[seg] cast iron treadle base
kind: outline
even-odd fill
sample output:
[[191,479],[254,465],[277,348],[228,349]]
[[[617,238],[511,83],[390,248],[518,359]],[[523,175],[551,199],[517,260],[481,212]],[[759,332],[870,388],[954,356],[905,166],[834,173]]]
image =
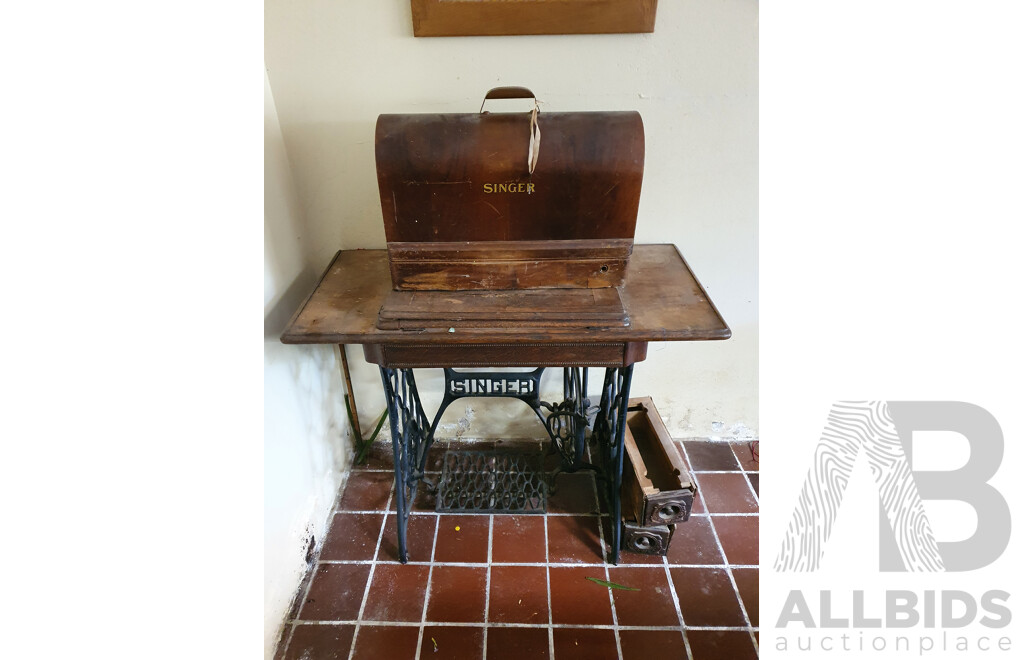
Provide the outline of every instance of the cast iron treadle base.
[[441,477],[437,488],[436,512],[511,513],[542,513],[546,512],[547,488],[541,454],[506,453],[493,451],[449,450],[445,454]]

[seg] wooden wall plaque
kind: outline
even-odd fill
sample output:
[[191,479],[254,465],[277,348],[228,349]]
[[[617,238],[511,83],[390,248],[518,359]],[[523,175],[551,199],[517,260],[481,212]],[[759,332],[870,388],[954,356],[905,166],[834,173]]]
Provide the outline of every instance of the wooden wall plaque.
[[411,0],[414,36],[420,37],[567,34],[649,33],[654,31],[657,0]]

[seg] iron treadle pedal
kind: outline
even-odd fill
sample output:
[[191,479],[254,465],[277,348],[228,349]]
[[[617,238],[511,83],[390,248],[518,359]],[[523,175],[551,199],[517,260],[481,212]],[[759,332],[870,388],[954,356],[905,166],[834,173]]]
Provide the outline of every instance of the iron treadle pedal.
[[541,453],[517,453],[489,450],[450,450],[445,453],[441,477],[437,487],[436,512],[509,513],[542,514],[546,511],[548,488],[543,470],[543,458]]

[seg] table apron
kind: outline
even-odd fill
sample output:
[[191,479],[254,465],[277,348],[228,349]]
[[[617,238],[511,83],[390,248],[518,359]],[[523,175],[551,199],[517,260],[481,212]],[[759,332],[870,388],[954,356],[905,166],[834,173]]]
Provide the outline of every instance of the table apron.
[[453,342],[449,343],[397,344],[397,343],[363,345],[365,359],[369,362],[387,368],[479,367],[624,367],[646,359],[647,342],[575,342],[470,344]]

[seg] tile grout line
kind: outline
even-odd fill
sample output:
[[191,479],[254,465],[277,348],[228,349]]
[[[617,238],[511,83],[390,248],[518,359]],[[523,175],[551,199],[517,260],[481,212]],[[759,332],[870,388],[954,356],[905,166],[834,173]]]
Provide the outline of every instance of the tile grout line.
[[428,576],[425,589],[425,593],[419,630],[416,651],[418,657],[421,652],[427,619],[427,612],[431,591],[432,574],[435,566],[434,561],[436,553],[436,544],[440,527],[439,517],[435,522],[435,531],[433,539],[430,557],[430,563],[428,571]]
[[[314,564],[311,570],[311,575],[300,598],[299,604],[295,614],[297,618],[301,613],[302,607],[309,593],[312,583],[315,579],[315,575],[320,565],[319,558]],[[290,628],[287,632],[287,639],[284,644],[280,656],[282,660],[287,657],[288,649],[294,636],[297,625],[296,622],[297,619],[293,619],[290,623]],[[333,524],[333,512],[331,523]],[[323,539],[326,540],[326,533]],[[328,526],[328,534],[329,532],[330,526]]]
[[[711,473],[716,473],[743,472],[756,473],[761,470],[749,470],[742,467],[742,464],[739,470],[695,470],[688,468],[688,472]],[[393,468],[391,469],[360,470],[355,472],[359,474],[382,474],[386,473],[393,474]],[[425,471],[425,475],[432,477],[439,476],[441,471]],[[680,441],[674,439],[675,444],[680,444]]]
[[343,472],[344,479],[340,485],[339,489],[331,508],[331,514],[338,512],[342,499],[351,479],[355,474],[351,467]]
[[[617,652],[619,660],[623,658],[618,622],[613,593],[613,589],[607,588],[611,610],[613,630]],[[593,488],[593,492],[598,509],[600,508],[600,499],[597,491],[596,476],[592,475],[591,481]],[[603,532],[603,525],[599,519],[598,528],[602,554],[605,550],[605,540]],[[607,582],[611,582],[608,564],[609,564],[607,555],[603,564],[604,575]],[[610,542],[609,547],[610,553],[614,553],[614,549],[610,548]],[[611,521],[609,516],[610,525],[615,524],[615,521]],[[612,537],[614,540],[614,530],[612,529]],[[612,507],[609,506],[609,513]]]
[[[531,514],[515,513],[511,515],[562,517],[610,518],[609,513],[581,512],[577,513],[569,512],[553,512],[545,514]],[[441,515],[452,516],[478,516],[483,514],[476,512],[447,512],[442,513],[425,511],[411,511],[411,517],[437,517]],[[379,515],[382,510],[339,510],[332,511],[332,515]],[[748,516],[752,517],[760,514],[753,512],[717,512],[713,515],[735,517]],[[691,513],[691,517],[704,517],[711,514],[705,512]],[[720,474],[746,475],[756,473],[743,473],[735,471]],[[719,473],[695,473],[697,474],[719,474]],[[396,513],[389,509],[388,513]]]
[[[749,478],[750,473],[744,472],[743,474],[748,485],[755,500],[759,508],[759,495],[756,489],[754,488],[752,483]],[[759,516],[759,512],[757,515]]]
[[[537,513],[513,512],[508,515],[517,515],[539,517],[543,516],[562,517],[608,517],[608,513],[603,513],[585,512],[581,513],[567,512],[551,512],[543,514]],[[478,516],[486,514],[479,511],[445,511],[441,512],[431,511],[410,511],[411,517],[425,517],[429,516],[436,517],[442,515],[455,517],[456,516]],[[344,514],[379,514],[380,510],[338,510],[331,513]],[[503,513],[495,515],[507,515]]]
[[[446,627],[481,628],[485,627],[508,628],[548,629],[545,624],[491,622],[486,624],[481,622],[462,622],[428,621],[422,623],[413,621],[367,620],[360,623],[370,627],[419,627],[420,625]],[[323,626],[353,626],[360,622],[353,620],[296,620],[296,624]],[[612,630],[614,626],[607,624],[552,624],[555,629],[593,629]],[[619,626],[620,630],[633,631],[655,631],[666,632],[679,630],[679,626]],[[688,630],[748,632],[749,628],[745,626],[692,626]]]
[[679,622],[679,631],[682,636],[688,660],[693,660],[692,652],[690,648],[689,641],[687,636],[685,622],[681,610],[678,597],[671,574],[667,559],[663,565],[664,571],[667,579],[670,592]]
[[[708,517],[709,515],[713,515],[721,517],[741,517],[745,516],[750,517],[755,517],[760,515],[756,512],[718,512],[710,513],[706,512],[692,512],[690,517]],[[735,475],[740,473],[731,473]]]
[[487,569],[485,587],[485,604],[484,615],[483,642],[483,653],[482,660],[487,660],[487,646],[488,628],[487,624],[489,619],[489,605],[491,582],[492,558],[493,554],[494,514],[490,514],[489,521],[487,559]]
[[[743,616],[748,628],[753,628],[741,596],[739,592],[737,584],[732,573],[732,566],[727,560],[723,567],[725,568]],[[720,540],[715,529],[713,521],[711,523],[712,530],[721,553],[725,557],[724,547],[721,545]]]
[[[352,475],[351,466],[345,473],[345,479],[334,501],[330,510],[330,523],[325,532],[321,546],[321,552],[325,541],[334,523],[334,517],[337,512]],[[309,594],[313,581],[315,580],[316,574],[322,562],[318,552],[317,560],[311,570],[311,574],[303,592],[296,613],[296,618],[300,615],[304,603]],[[281,658],[285,658],[294,636],[297,625],[295,622],[297,618],[290,622],[290,629],[287,634],[287,638],[281,650]]]
[[[279,656],[282,660],[287,657],[287,652],[291,642],[294,636],[297,625],[293,620],[290,624],[286,634],[287,638]],[[278,657],[275,653],[275,658]]]
[[[544,513],[545,563],[501,563],[497,566],[545,566],[548,613],[548,624],[493,623],[489,621],[489,600],[493,566],[494,514],[489,514],[488,545],[486,568],[484,619],[482,623],[442,623],[426,621],[434,566],[481,566],[474,562],[435,562],[440,512],[416,511],[412,515],[433,516],[435,520],[435,532],[429,562],[407,562],[412,565],[430,565],[420,622],[363,621],[369,594],[377,563],[399,564],[379,556],[388,515],[394,513],[390,509],[394,488],[393,483],[387,500],[374,554],[372,560],[317,560],[313,569],[314,575],[321,565],[340,564],[369,564],[370,568],[357,619],[350,622],[328,621],[307,621],[297,617],[291,620],[287,643],[283,646],[282,657],[286,655],[298,624],[355,625],[349,657],[353,658],[360,625],[376,626],[389,625],[419,628],[417,653],[421,652],[426,626],[482,627],[483,643],[483,660],[487,659],[488,627],[548,629],[549,654],[554,658],[553,630],[580,628],[578,624],[553,624],[550,568],[555,567],[584,567],[588,565],[568,562],[552,564],[550,560],[548,516],[598,518],[599,536],[603,549],[606,543],[602,522],[604,518],[611,518],[610,513]],[[754,633],[760,629],[752,625],[733,573],[734,568],[758,569],[759,565],[729,564],[712,518],[712,511],[692,515],[707,518],[717,546],[723,558],[723,564],[673,564],[663,555],[658,564],[636,564],[636,568],[662,566],[667,579],[680,627],[646,626],[619,626],[613,591],[608,592],[613,624],[581,626],[585,628],[612,630],[615,637],[618,657],[623,658],[620,630],[678,630],[682,635],[689,660],[693,658],[677,594],[671,576],[670,567],[725,568],[746,626],[693,626],[690,630],[748,632],[756,651],[758,646]],[[759,508],[759,497],[754,490],[748,471],[739,460],[736,443],[726,442],[740,466],[740,471]],[[345,511],[338,508],[344,493],[340,493],[332,513],[332,524],[336,514],[380,514],[382,511]],[[690,470],[696,482],[704,474],[733,474],[736,470],[706,470],[697,472]],[[742,516],[760,518],[757,513],[714,513],[715,517]],[[611,579],[607,559],[602,562],[606,579]],[[595,497],[598,487],[593,473],[589,473]],[[385,474],[391,470],[363,470],[358,472]],[[313,580],[311,578],[302,600],[308,597]],[[689,458],[684,445],[678,441],[677,447]],[[461,515],[478,515],[473,511]],[[358,473],[352,470],[350,477]]]
[[[334,523],[334,517],[337,512],[348,484],[353,475],[353,471],[351,467],[343,473],[345,477],[330,510],[330,522],[324,536],[324,542]],[[318,552],[317,560],[311,570],[311,574],[303,592],[296,613],[296,618],[301,612],[302,606],[309,593],[316,573],[322,562],[319,557]],[[287,656],[287,652],[293,638],[297,624],[295,622],[297,618],[290,621],[291,628],[287,633],[287,640],[285,640],[280,655],[282,659]],[[321,552],[323,546],[321,543]]]
[[548,627],[547,625],[549,648],[549,659],[554,660],[553,622],[552,601],[551,595],[550,574],[549,538],[548,533],[548,518],[546,514],[543,516],[544,528],[545,573],[546,577],[548,616]]
[[[396,489],[396,484],[392,483],[385,505],[383,518],[379,532],[377,541],[372,558],[366,584],[357,616],[349,653],[348,660],[353,660],[358,635],[360,628],[360,622],[363,617],[377,562],[376,560],[378,556],[390,508],[391,501]],[[397,514],[396,516],[396,528],[397,526]]]
[[[745,605],[740,594],[732,570],[731,565],[728,569],[729,576],[736,590],[737,597],[748,625],[751,624]],[[752,484],[749,478],[748,473],[744,467],[743,471],[744,480],[748,487],[758,506],[758,519],[759,517],[759,497]],[[759,644],[756,636],[753,631],[753,627],[751,625],[750,637],[756,651],[759,655]],[[736,445],[732,445],[731,450],[743,469],[743,465],[736,451]],[[713,520],[709,517],[709,522],[713,529],[717,541],[717,530],[715,530]],[[722,549],[723,555],[724,558],[724,549]]]
[[[693,655],[686,629],[685,621],[681,611],[679,600],[672,577],[668,560],[667,555],[665,557],[665,570],[672,596],[680,623],[680,631],[682,635],[688,660],[693,660]],[[688,466],[691,465],[689,456],[683,443],[679,441],[678,445],[682,452]],[[694,472],[691,469],[690,474],[695,480]],[[722,557],[723,562],[727,561],[723,552]],[[710,523],[710,514],[708,514],[709,525]],[[699,486],[695,481],[695,485]]]
[[[737,459],[740,463],[741,469],[745,472],[759,472],[759,469],[751,470],[747,470],[743,465],[742,459],[740,459],[739,455],[736,450],[737,445],[742,444],[750,445],[750,443],[757,442],[757,440],[750,440],[746,441],[737,443],[731,443],[733,453]],[[752,454],[751,456],[751,460],[757,462],[759,467],[759,459],[754,459]]]
[[[599,562],[590,563],[578,562],[553,562],[549,564],[541,562],[494,562],[493,566],[506,567],[542,567],[549,566],[563,568],[586,567],[596,567],[603,564]],[[725,563],[713,564],[688,564],[663,561],[656,563],[640,563],[626,564],[631,567],[659,567],[667,563],[672,567],[707,568],[721,568]],[[434,566],[471,567],[484,567],[488,565],[484,562],[433,562]],[[321,564],[356,565],[367,565],[374,562],[370,560],[321,560]],[[411,566],[429,566],[431,562],[423,561],[409,561],[404,565]],[[388,565],[402,565],[399,561],[389,560],[382,560],[374,563]],[[735,568],[759,568],[759,565],[743,564],[729,564]]]
[[[732,572],[732,567],[722,545],[713,521],[713,517],[709,516],[709,523],[718,548],[724,560],[723,568],[724,568],[728,577],[744,620],[747,625],[746,629],[754,646],[755,650],[759,652],[759,646],[754,635],[752,625],[741,596],[739,592],[738,587]],[[697,484],[699,491],[699,480]]]
[[[747,470],[743,469],[742,473],[750,491],[759,507],[759,498],[758,494],[754,488],[752,483],[749,478],[749,474]],[[732,448],[733,453],[737,460],[740,464],[741,468],[743,468],[742,462],[740,461],[739,456],[736,452],[735,445]]]
[[[352,478],[358,476],[361,472],[352,472],[342,485],[331,511],[332,514],[343,513],[380,513],[382,510],[350,510],[342,509],[341,506],[344,496],[350,484]],[[389,503],[391,495],[394,491],[394,483],[393,470],[388,470],[387,473],[391,476],[389,487]],[[382,473],[386,472],[384,471],[379,471]],[[390,506],[390,503],[385,506]]]

